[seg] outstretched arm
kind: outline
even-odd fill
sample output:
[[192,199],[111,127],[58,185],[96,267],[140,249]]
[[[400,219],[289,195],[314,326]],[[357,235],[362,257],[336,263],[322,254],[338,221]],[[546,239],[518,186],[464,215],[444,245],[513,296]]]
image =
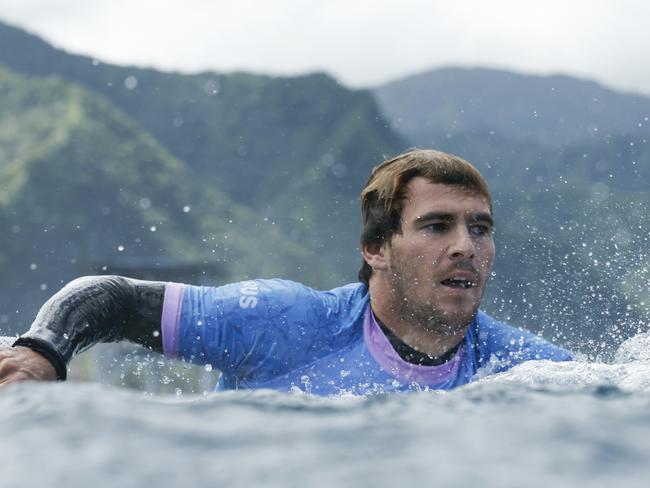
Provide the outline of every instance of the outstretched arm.
[[28,379],[65,379],[66,366],[75,355],[97,343],[127,340],[140,344],[158,352],[162,352],[162,339],[160,333],[160,325],[165,287],[165,283],[138,280],[116,276],[91,276],[74,280],[48,300],[41,309],[29,330],[16,341],[13,348],[0,350],[0,385]]

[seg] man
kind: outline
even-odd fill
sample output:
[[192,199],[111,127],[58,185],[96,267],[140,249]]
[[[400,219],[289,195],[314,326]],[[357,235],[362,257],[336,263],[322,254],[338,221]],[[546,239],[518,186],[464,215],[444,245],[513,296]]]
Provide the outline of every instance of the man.
[[495,255],[491,198],[486,182],[474,167],[456,156],[429,150],[414,150],[386,161],[374,169],[362,193],[361,282],[322,292],[286,280],[257,280],[211,288],[133,280],[121,277],[88,277],[75,280],[51,298],[42,308],[29,331],[17,340],[13,348],[0,350],[0,385],[27,379],[65,379],[67,362],[77,353],[101,341],[130,340],[174,358],[210,365],[223,372],[217,389],[268,388],[287,391],[297,389],[316,394],[367,393],[430,389],[450,389],[470,382],[481,371],[486,374],[502,371],[530,359],[570,360],[572,355],[535,335],[503,324],[478,310]]

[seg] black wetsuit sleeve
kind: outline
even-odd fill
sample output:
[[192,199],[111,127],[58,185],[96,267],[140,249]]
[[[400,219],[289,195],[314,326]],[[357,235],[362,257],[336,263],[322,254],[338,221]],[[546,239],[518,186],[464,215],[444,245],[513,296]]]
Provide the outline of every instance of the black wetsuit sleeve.
[[[74,280],[53,296],[43,305],[28,332],[21,336],[15,344],[30,347],[39,352],[39,347],[47,349],[50,356],[57,355],[67,364],[75,355],[100,342],[111,342],[126,340],[137,343],[158,352],[162,352],[162,341],[160,329],[165,283],[139,280],[117,276],[90,276]],[[57,360],[44,354],[53,364]]]

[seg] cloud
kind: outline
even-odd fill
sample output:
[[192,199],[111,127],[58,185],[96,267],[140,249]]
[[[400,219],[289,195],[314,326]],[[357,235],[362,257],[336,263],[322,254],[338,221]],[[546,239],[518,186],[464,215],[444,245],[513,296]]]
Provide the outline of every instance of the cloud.
[[650,5],[638,0],[587,0],[532,2],[508,0],[479,1],[457,0],[453,2],[424,0],[387,1],[375,0],[331,0],[324,2],[289,0],[231,2],[208,0],[98,0],[91,2],[76,0],[0,0],[0,9],[4,17],[40,34],[58,46],[120,64],[152,65],[164,69],[194,71],[210,69],[221,71],[241,70],[286,74],[325,70],[354,86],[370,85],[440,65],[493,66],[535,73],[564,73],[597,79],[620,88],[650,92],[650,69],[646,62],[650,48],[650,30],[643,24],[650,11]]

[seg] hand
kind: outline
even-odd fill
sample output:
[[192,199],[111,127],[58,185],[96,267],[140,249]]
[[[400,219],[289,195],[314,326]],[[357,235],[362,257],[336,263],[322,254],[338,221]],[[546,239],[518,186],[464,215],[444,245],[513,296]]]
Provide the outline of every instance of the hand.
[[16,382],[33,380],[40,381],[53,381],[57,379],[55,370],[50,361],[40,354],[28,348],[18,347],[0,348],[0,387]]

